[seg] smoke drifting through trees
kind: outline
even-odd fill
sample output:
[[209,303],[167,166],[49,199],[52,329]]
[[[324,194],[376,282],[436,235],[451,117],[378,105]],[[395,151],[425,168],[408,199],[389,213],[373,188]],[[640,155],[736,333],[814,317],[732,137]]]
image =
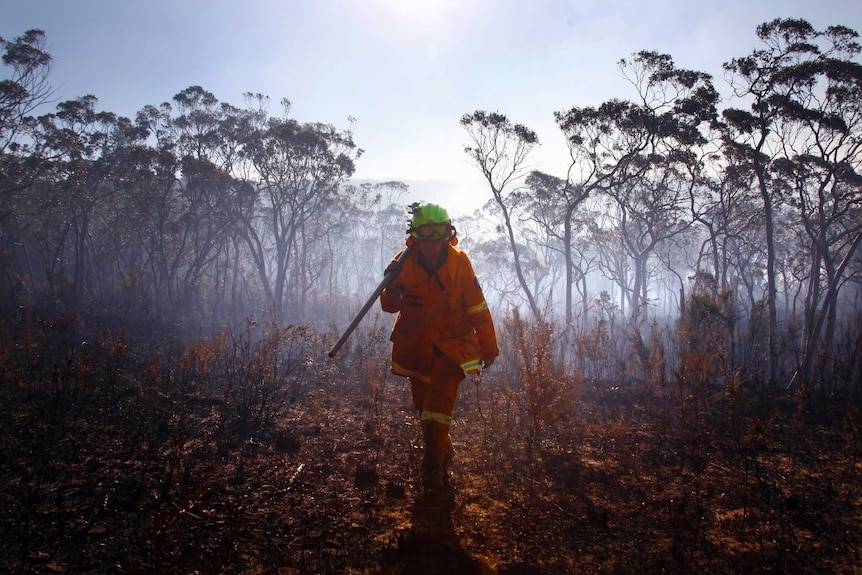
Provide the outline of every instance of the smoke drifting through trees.
[[[721,101],[715,79],[702,72],[677,68],[671,56],[645,51],[619,62],[633,92],[593,106],[552,112],[569,148],[571,163],[565,175],[526,169],[537,135],[498,112],[476,111],[461,118],[469,153],[490,186],[487,210],[456,224],[497,314],[523,307],[535,318],[556,324],[555,360],[592,380],[633,378],[659,385],[678,374],[690,381],[705,345],[721,357],[708,367],[709,380],[859,393],[862,382],[860,316],[862,159],[862,69],[856,32],[837,25],[818,32],[803,20],[776,20],[757,27],[757,45],[750,55],[731,58],[724,67],[731,93]],[[43,32],[31,31],[4,44],[7,80],[0,84],[0,288],[4,304],[111,317],[133,323],[172,324],[192,332],[274,314],[280,325],[314,324],[322,331],[345,324],[404,240],[406,186],[399,182],[355,185],[349,180],[363,152],[353,140],[353,128],[293,121],[288,100],[272,115],[267,96],[249,93],[243,108],[224,103],[200,86],[191,86],[160,106],[146,106],[132,119],[98,111],[94,95],[59,103],[51,114],[30,115],[50,99],[50,64]]]

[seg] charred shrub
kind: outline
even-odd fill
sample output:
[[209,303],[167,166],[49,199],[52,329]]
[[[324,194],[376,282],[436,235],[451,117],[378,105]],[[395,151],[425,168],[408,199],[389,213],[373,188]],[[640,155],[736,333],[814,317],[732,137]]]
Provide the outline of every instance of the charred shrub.
[[555,328],[553,324],[540,320],[530,323],[524,321],[516,308],[503,324],[511,334],[514,346],[517,375],[515,379],[519,384],[512,390],[517,397],[518,421],[528,465],[532,474],[534,464],[544,443],[557,441],[561,433],[572,424],[581,390],[581,379],[569,375],[555,353]]
[[254,437],[271,429],[288,403],[296,401],[302,388],[310,352],[308,328],[301,326],[279,327],[274,320],[262,325],[253,320],[248,320],[243,330],[236,334],[230,334],[224,357],[224,369],[225,385],[224,396],[228,422],[244,437]]

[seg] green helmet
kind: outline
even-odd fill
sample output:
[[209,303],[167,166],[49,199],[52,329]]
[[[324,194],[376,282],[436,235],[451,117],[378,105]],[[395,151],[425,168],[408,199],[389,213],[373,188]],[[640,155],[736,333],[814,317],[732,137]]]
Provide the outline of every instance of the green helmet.
[[410,223],[410,228],[408,231],[413,238],[424,240],[442,241],[451,238],[453,235],[454,229],[448,214],[446,210],[438,205],[434,204],[425,204],[427,205],[413,208],[412,212],[413,216]]
[[448,213],[445,209],[438,205],[429,203],[415,209],[411,222],[411,227],[414,228],[427,224],[446,224],[451,223]]

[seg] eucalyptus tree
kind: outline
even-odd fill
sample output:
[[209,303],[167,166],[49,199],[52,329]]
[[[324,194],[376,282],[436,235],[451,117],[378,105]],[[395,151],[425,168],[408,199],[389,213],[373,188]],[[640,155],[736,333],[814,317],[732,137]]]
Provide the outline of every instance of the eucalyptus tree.
[[45,49],[46,36],[43,30],[32,29],[11,41],[0,37],[0,45],[3,49],[2,63],[8,68],[8,75],[0,81],[0,153],[4,154],[21,146],[20,137],[34,127],[34,120],[31,115],[41,106],[49,101],[54,91],[49,82],[53,61],[52,57]]
[[248,165],[242,154],[244,143],[255,127],[261,126],[263,113],[258,110],[242,110],[220,101],[211,93],[198,86],[190,86],[159,107],[147,106],[138,113],[138,122],[153,134],[159,155],[157,170],[135,202],[146,218],[144,243],[147,247],[160,298],[179,310],[197,315],[206,310],[214,317],[218,311],[239,314],[239,295],[243,290],[245,245],[243,241],[242,214],[249,204]]
[[28,261],[20,262],[16,254],[27,254],[30,247],[23,242],[23,235],[30,223],[22,211],[32,198],[25,197],[34,192],[35,179],[45,166],[31,138],[36,122],[33,116],[39,107],[51,100],[53,90],[49,82],[53,59],[45,49],[46,36],[42,30],[33,29],[10,41],[0,37],[3,66],[0,70],[0,257],[5,264],[0,271],[0,280],[11,294],[20,293],[25,286],[25,278],[34,276],[27,274]]
[[370,293],[379,282],[384,269],[397,252],[404,247],[409,215],[406,208],[400,201],[408,192],[409,186],[403,182],[389,181],[346,186],[342,190],[342,201],[332,208],[342,214],[335,218],[335,231],[341,244],[338,257],[333,257],[333,265],[352,275],[343,282],[344,287],[357,287],[360,294]]
[[546,308],[558,314],[560,310],[553,298],[554,293],[563,281],[563,276],[566,272],[567,267],[562,256],[559,239],[549,232],[545,220],[550,215],[546,212],[538,214],[525,211],[521,218],[519,225],[521,237],[526,246],[526,251],[533,259],[528,268],[534,284],[533,290],[545,304]]
[[86,96],[58,104],[56,113],[46,114],[40,117],[38,131],[34,136],[39,142],[39,146],[49,155],[50,170],[44,174],[48,185],[41,189],[47,196],[40,199],[42,206],[50,209],[55,218],[47,225],[56,226],[56,230],[50,233],[55,245],[45,245],[44,261],[51,290],[58,290],[57,280],[71,278],[71,291],[63,289],[54,293],[70,298],[73,305],[85,303],[83,298],[86,293],[91,294],[98,275],[94,268],[99,264],[96,250],[100,241],[113,241],[104,235],[104,222],[111,217],[111,199],[114,191],[109,183],[109,174],[117,168],[118,157],[114,151],[143,136],[141,131],[126,119],[117,117],[112,113],[96,111],[97,99],[93,96]]
[[228,263],[232,263],[230,251],[224,251],[233,234],[234,223],[231,218],[235,197],[241,187],[231,176],[208,161],[185,156],[181,163],[183,185],[178,189],[181,211],[178,215],[181,226],[174,229],[175,243],[178,249],[171,270],[177,298],[176,304],[180,310],[190,312],[197,316],[206,311],[212,319],[217,319],[218,313],[217,306],[209,304],[225,296],[220,288],[227,285]]
[[378,254],[380,267],[377,272],[382,272],[390,258],[395,254],[397,250],[403,249],[409,226],[409,215],[406,204],[402,203],[409,191],[409,185],[399,181],[389,181],[370,184],[364,184],[360,187],[370,186],[368,191],[375,200],[372,215],[371,223],[379,233]]
[[781,134],[784,153],[774,164],[777,185],[785,188],[783,192],[801,220],[802,245],[805,250],[808,270],[805,288],[804,322],[801,361],[795,375],[796,383],[811,385],[816,358],[830,355],[838,325],[839,289],[848,276],[851,264],[862,240],[862,98],[862,65],[853,60],[861,52],[856,33],[841,27],[832,27],[821,33],[809,32],[812,38],[819,38],[827,45],[815,62],[806,61],[805,70],[799,73],[808,79],[787,95],[782,121],[786,128]]
[[[638,100],[634,102],[614,99],[595,107],[574,107],[554,114],[556,122],[565,136],[571,161],[564,179],[536,175],[532,177],[534,197],[538,202],[551,202],[559,205],[557,222],[566,264],[565,311],[567,324],[573,320],[573,285],[576,280],[573,224],[580,206],[594,194],[607,194],[613,197],[622,190],[632,190],[631,183],[654,177],[657,169],[679,170],[680,165],[691,168],[699,159],[694,149],[707,143],[703,132],[714,124],[718,95],[708,74],[677,68],[670,56],[641,50],[629,60],[620,60],[619,66],[623,74],[635,88]],[[632,311],[636,318],[639,307],[633,306]]]
[[536,298],[528,281],[523,260],[526,256],[519,247],[515,226],[515,214],[519,211],[522,197],[519,186],[520,181],[530,171],[529,154],[540,143],[534,131],[521,124],[514,124],[502,113],[478,110],[461,117],[460,124],[468,133],[471,145],[465,147],[465,152],[482,174],[490,188],[494,205],[498,208],[511,252],[516,276],[527,300],[533,317],[537,319],[543,317]]
[[646,142],[641,159],[644,167],[637,175],[602,193],[614,199],[620,217],[623,244],[634,262],[632,294],[634,306],[630,316],[635,323],[639,321],[648,290],[647,264],[658,246],[687,230],[691,223],[686,217],[687,202],[693,190],[698,188],[708,154],[704,151],[709,143],[708,135],[717,125],[717,105],[719,96],[713,85],[711,76],[706,73],[678,68],[670,56],[651,52],[638,52],[631,61],[621,60],[620,67],[638,93],[642,126],[638,130]]
[[313,223],[317,236],[303,241],[306,245],[305,259],[311,269],[308,278],[307,319],[332,319],[347,316],[358,298],[370,292],[380,280],[384,235],[377,224],[379,204],[381,196],[373,191],[374,184],[355,185],[348,183],[338,187]]
[[171,114],[163,130],[162,142],[168,142],[179,158],[191,157],[208,162],[238,180],[244,180],[253,177],[243,153],[246,142],[256,130],[264,127],[268,117],[267,108],[270,99],[262,94],[244,93],[246,108],[240,108],[218,100],[215,95],[199,86],[191,86],[176,94],[170,103],[163,105]]
[[36,122],[32,116],[36,109],[50,100],[53,90],[48,80],[52,67],[52,57],[45,49],[46,36],[42,30],[33,29],[9,42],[0,36],[0,45],[3,49],[2,59],[6,72],[0,80],[0,223],[14,212],[14,194],[26,188],[38,171],[41,164],[26,137],[31,134]]
[[503,237],[488,236],[486,240],[473,243],[470,251],[477,277],[481,277],[483,289],[486,294],[488,304],[495,316],[502,316],[504,312],[516,307],[520,308],[529,303],[525,300],[524,290],[519,281],[510,271],[513,267],[513,256],[510,244]]
[[580,317],[587,318],[590,311],[591,300],[594,296],[590,288],[590,279],[593,273],[599,269],[599,258],[598,253],[593,247],[590,241],[590,229],[594,219],[594,214],[589,210],[579,210],[580,214],[573,220],[573,228],[578,230],[574,237],[571,267],[574,271],[573,285],[581,303]]
[[660,247],[689,229],[691,222],[687,217],[687,196],[685,186],[666,174],[664,178],[656,181],[645,180],[633,181],[616,188],[613,193],[614,207],[609,213],[620,233],[621,245],[631,263],[630,285],[625,287],[625,293],[631,294],[629,316],[634,326],[643,319],[650,292],[651,266]]
[[625,249],[621,226],[615,225],[612,213],[612,204],[607,201],[607,206],[599,212],[595,212],[595,220],[589,224],[589,238],[597,253],[598,263],[598,273],[619,289],[619,299],[614,304],[622,317],[631,316],[631,310],[634,306],[631,276],[631,262]]
[[697,258],[695,266],[700,273],[710,273],[716,281],[717,290],[736,289],[741,281],[747,279],[750,274],[746,265],[736,265],[751,259],[747,256],[740,259],[744,247],[759,244],[757,239],[762,229],[762,217],[757,205],[756,195],[744,178],[740,178],[734,165],[729,165],[720,170],[717,174],[701,179],[700,186],[691,189],[690,198],[691,217],[705,233]]
[[525,180],[528,193],[524,193],[523,235],[540,251],[548,252],[545,256],[545,268],[551,271],[550,285],[556,286],[561,278],[565,294],[563,308],[567,329],[573,321],[571,287],[577,275],[573,252],[577,251],[573,246],[575,234],[572,223],[572,214],[565,210],[561,210],[557,200],[561,191],[565,186],[565,182],[557,177],[534,170]]
[[[289,101],[283,100],[285,115],[269,118],[265,127],[254,131],[244,146],[243,155],[250,160],[259,180],[256,186],[258,196],[255,208],[243,229],[244,237],[268,299],[274,306],[280,321],[286,319],[288,310],[295,317],[303,315],[302,302],[307,290],[322,270],[322,265],[314,265],[311,259],[313,244],[324,238],[322,222],[333,214],[333,202],[336,198],[340,184],[354,173],[354,159],[361,154],[353,142],[351,130],[341,131],[331,125],[319,123],[304,124],[288,117]],[[287,310],[285,303],[293,305]]]
[[735,94],[750,106],[746,108],[727,108],[723,114],[727,126],[724,137],[727,154],[731,161],[746,170],[759,193],[764,219],[767,283],[765,301],[768,313],[768,347],[766,358],[765,379],[768,385],[776,384],[778,365],[777,255],[775,209],[790,200],[800,211],[810,244],[811,279],[809,287],[803,361],[796,380],[803,384],[808,377],[817,340],[823,336],[830,341],[838,288],[846,268],[840,264],[858,248],[858,229],[843,227],[854,219],[858,195],[859,73],[857,33],[843,26],[831,26],[820,32],[802,19],[776,19],[758,26],[756,32],[764,46],[748,56],[736,58],[724,65]]

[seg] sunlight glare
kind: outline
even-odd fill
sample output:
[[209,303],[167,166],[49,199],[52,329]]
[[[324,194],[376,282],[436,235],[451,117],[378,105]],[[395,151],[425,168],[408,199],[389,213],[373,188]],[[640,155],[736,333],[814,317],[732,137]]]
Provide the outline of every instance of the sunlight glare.
[[471,2],[464,0],[374,0],[374,5],[377,9],[381,21],[385,23],[387,27],[399,29],[408,33],[429,33],[434,34],[449,31],[457,19],[455,15],[462,17]]
[[388,14],[396,20],[405,21],[420,22],[438,19],[451,8],[454,3],[448,0],[376,0],[376,3]]

